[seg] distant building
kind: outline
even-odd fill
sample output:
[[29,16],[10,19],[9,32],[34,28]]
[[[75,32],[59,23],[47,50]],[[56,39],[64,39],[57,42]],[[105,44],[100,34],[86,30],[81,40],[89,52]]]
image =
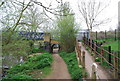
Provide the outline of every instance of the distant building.
[[78,31],[76,40],[77,39],[78,40],[82,40],[84,36],[85,33],[85,37],[90,38],[90,31],[87,29],[83,29],[79,31]]

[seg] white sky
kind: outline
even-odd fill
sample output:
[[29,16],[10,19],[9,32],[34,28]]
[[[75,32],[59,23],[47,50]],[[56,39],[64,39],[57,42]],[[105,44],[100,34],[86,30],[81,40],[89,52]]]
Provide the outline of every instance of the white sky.
[[[93,28],[93,31],[100,31],[109,30],[111,28],[112,29],[116,29],[118,24],[118,3],[120,0],[111,0],[111,1],[109,5],[99,16],[100,19],[110,18],[111,20],[111,22],[106,23],[108,24],[102,25],[99,27]],[[84,22],[81,17],[80,13],[78,9],[78,4],[77,4],[79,0],[63,0],[64,3],[65,1],[70,2],[70,5],[76,15],[75,14],[76,21],[79,25],[80,24],[81,29],[86,29],[87,28]],[[50,3],[51,1],[53,6],[53,7],[57,6],[57,4],[55,0],[48,0],[50,1],[46,0],[39,0],[42,1],[44,5],[46,5]],[[106,5],[108,0],[100,0],[101,2],[104,1],[105,4],[106,2]],[[96,0],[94,1],[99,1],[97,0]],[[84,1],[86,0],[82,0]]]
[[[111,28],[112,29],[116,29],[118,24],[118,3],[120,0],[111,0],[111,2],[107,8],[99,15],[99,19],[110,18],[111,20],[111,22],[110,22],[105,25],[103,25],[99,27],[93,28],[93,31],[100,31],[109,30]],[[80,24],[80,28],[83,29],[87,29],[87,28],[84,22],[81,17],[81,15],[78,8],[78,4],[77,4],[79,0],[63,0],[63,2],[67,2],[66,1],[70,3],[70,7],[71,7],[75,14],[75,18],[77,23]],[[56,0],[36,0],[42,2],[42,4],[47,6],[51,3],[53,8],[56,8],[57,4]],[[101,2],[104,1],[105,1],[106,5],[108,3],[106,2],[110,0],[100,0]],[[48,13],[49,16],[53,17],[54,16]],[[27,2],[30,0],[25,0]],[[86,1],[88,0],[84,0],[82,1]],[[94,0],[97,1],[98,1],[98,0]],[[57,0],[59,1],[61,0]]]

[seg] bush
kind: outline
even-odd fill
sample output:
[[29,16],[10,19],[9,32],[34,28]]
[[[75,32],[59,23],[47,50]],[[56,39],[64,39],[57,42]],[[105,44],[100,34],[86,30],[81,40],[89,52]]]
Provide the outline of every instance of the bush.
[[8,76],[4,78],[7,79],[25,79],[29,78],[29,80],[31,76],[27,74],[29,73],[27,72],[31,72],[32,70],[43,69],[46,67],[50,67],[52,63],[53,59],[52,55],[48,53],[44,53],[40,55],[36,55],[34,56],[29,58],[28,61],[27,61],[23,64],[18,64],[14,66],[9,70],[6,72],[8,72]]
[[33,48],[32,50],[32,54],[33,53],[45,52],[45,49]]
[[94,56],[94,53],[91,53],[91,56]]
[[96,58],[95,59],[96,62],[100,62],[101,59],[98,57]]
[[28,54],[28,53],[30,50],[29,42],[27,41],[23,41],[19,40],[17,41],[13,40],[12,42],[6,45],[3,45],[2,48],[3,55],[10,56],[8,55],[12,54],[12,56],[17,56],[18,57],[22,56],[26,57]]
[[63,58],[66,63],[68,67],[68,70],[70,74],[72,79],[81,79],[82,77],[82,68],[79,68],[78,66],[77,57],[76,59],[76,54],[74,52],[72,53],[61,52],[59,53],[62,58]]

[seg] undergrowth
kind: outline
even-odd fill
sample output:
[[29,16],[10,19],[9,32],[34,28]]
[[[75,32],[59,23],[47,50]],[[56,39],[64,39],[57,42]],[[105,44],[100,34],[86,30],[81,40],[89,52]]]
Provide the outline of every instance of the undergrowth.
[[18,81],[18,79],[30,79],[28,80],[33,79],[34,75],[35,76],[33,72],[32,74],[33,71],[40,70],[39,74],[42,73],[42,75],[37,78],[41,78],[49,73],[51,72],[46,72],[46,71],[50,70],[48,71],[52,70],[50,69],[51,67],[52,61],[53,63],[53,58],[51,54],[47,53],[43,53],[39,55],[34,55],[33,57],[29,57],[27,61],[23,64],[18,64],[14,66],[9,70],[7,72],[7,76],[3,78],[3,80],[2,81],[6,80],[5,81],[7,80],[5,79],[16,79],[16,81]]
[[67,65],[69,73],[70,73],[72,79],[81,79],[82,77],[82,68],[80,68],[78,67],[78,63],[75,52],[71,53],[61,52],[59,53],[62,58],[63,58]]

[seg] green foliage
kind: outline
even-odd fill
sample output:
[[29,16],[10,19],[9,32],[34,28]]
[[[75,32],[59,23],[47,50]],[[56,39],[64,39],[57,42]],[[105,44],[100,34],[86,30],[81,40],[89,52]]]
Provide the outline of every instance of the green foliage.
[[33,40],[29,40],[29,45],[32,50],[34,46],[34,41]]
[[19,57],[22,56],[27,56],[29,51],[30,51],[29,41],[28,43],[28,41],[24,41],[18,40],[17,41],[13,40],[12,42],[6,45],[3,45],[2,48],[3,55],[8,55],[9,56],[10,55]]
[[[18,33],[13,31],[13,33],[12,35],[11,33],[12,31],[9,27],[8,31],[5,27],[3,30],[2,28],[2,44],[5,45],[8,43],[9,40],[9,43],[13,42],[14,39],[15,41],[18,37]],[[8,40],[8,39],[11,34],[11,38]]]
[[76,54],[74,52],[72,53],[60,52],[60,56],[63,58],[66,63],[68,67],[68,69],[72,79],[81,79],[82,77],[82,68],[79,68],[78,66],[77,57],[76,59]]
[[28,75],[21,73],[17,73],[16,75],[15,73],[13,77],[13,74],[9,74],[8,77],[3,78],[6,79],[31,79],[32,77]]
[[[53,59],[54,58],[50,55],[52,54],[46,53],[44,53],[40,55],[34,55],[34,56],[29,58],[28,61],[27,61],[23,64],[18,64],[14,66],[9,70],[8,71],[8,76],[4,78],[7,79],[25,79],[29,78],[30,80],[31,75],[28,75],[28,72],[30,72],[34,70],[41,69],[43,69],[47,67],[50,67],[52,63]],[[16,76],[13,76],[14,75]]]
[[97,57],[96,59],[95,57],[95,62],[100,62],[101,58]]
[[86,50],[89,50],[89,47],[86,47]]
[[45,52],[45,49],[33,48],[32,50],[32,54],[33,53]]
[[74,15],[70,15],[73,13],[70,11],[69,4],[70,3],[64,3],[61,7],[61,9],[64,11],[60,13],[67,16],[62,16],[57,19],[57,29],[56,27],[57,34],[55,35],[54,33],[54,36],[56,36],[60,42],[62,49],[63,50],[67,52],[73,52],[75,47],[76,34],[77,32],[75,28],[75,22]]
[[94,53],[91,53],[91,56],[94,56]]

